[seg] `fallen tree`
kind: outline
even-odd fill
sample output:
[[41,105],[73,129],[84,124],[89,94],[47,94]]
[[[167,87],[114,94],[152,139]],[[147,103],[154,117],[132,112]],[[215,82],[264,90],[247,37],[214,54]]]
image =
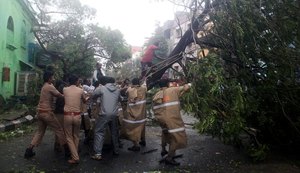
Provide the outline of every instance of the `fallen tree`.
[[[267,149],[273,146],[289,146],[285,148],[292,148],[300,144],[300,94],[300,74],[299,43],[300,39],[299,22],[299,2],[295,0],[285,1],[279,1],[273,0],[269,1],[223,0],[206,0],[204,1],[192,1],[190,8],[194,10],[191,23],[191,28],[187,31],[165,61],[158,65],[156,71],[148,73],[147,84],[151,88],[155,83],[171,65],[182,60],[185,54],[186,47],[192,43],[197,44],[202,48],[208,49],[209,53],[206,57],[182,64],[187,79],[192,78],[193,87],[190,93],[184,99],[184,109],[193,113],[200,120],[196,128],[203,133],[209,133],[220,138],[226,143],[242,145],[241,135],[246,134],[251,135],[255,145],[248,145],[250,153],[257,161],[265,158]],[[199,33],[203,33],[200,38]]]

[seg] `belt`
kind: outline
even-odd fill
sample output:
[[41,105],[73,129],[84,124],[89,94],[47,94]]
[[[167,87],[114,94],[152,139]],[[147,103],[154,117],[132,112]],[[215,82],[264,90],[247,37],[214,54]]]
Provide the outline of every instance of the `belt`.
[[64,112],[64,115],[67,115],[76,116],[81,114],[81,112]]

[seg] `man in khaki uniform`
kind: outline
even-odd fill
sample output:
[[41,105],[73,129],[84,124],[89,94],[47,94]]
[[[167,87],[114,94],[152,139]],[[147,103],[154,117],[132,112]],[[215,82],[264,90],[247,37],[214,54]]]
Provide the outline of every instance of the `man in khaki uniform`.
[[129,148],[128,149],[128,150],[133,151],[140,151],[140,146],[138,145],[142,137],[142,134],[145,127],[146,117],[146,96],[147,88],[142,86],[140,86],[140,82],[138,78],[134,78],[132,81],[132,86],[127,89],[128,99],[126,114],[124,114],[123,123],[125,131],[126,137],[128,139],[132,141],[133,142],[133,146]]
[[65,135],[62,126],[60,125],[53,112],[54,108],[54,97],[63,97],[63,96],[53,85],[54,78],[53,75],[54,75],[52,71],[46,71],[43,76],[44,84],[41,90],[40,98],[39,103],[37,107],[37,122],[38,128],[32,140],[30,145],[26,150],[24,156],[25,158],[29,158],[34,156],[36,152],[33,152],[33,148],[39,145],[41,142],[46,130],[47,126],[51,127],[55,133],[61,146],[64,146],[66,153],[68,148],[66,142]]
[[86,102],[86,97],[82,88],[77,87],[79,80],[79,79],[76,75],[71,75],[69,79],[70,86],[63,89],[64,96],[65,96],[64,117],[64,128],[66,136],[67,143],[69,147],[71,154],[71,159],[67,162],[71,164],[75,164],[79,163],[78,147],[79,143],[79,138],[81,119],[81,112],[82,102]]
[[[180,87],[168,87],[169,83],[169,79],[161,79],[159,83],[161,90],[156,93],[153,98],[153,108],[154,114],[160,125],[162,129],[162,150],[161,155],[163,156],[167,155],[165,158],[165,164],[178,165],[181,163],[175,161],[173,158],[177,149],[185,148],[187,144],[187,138],[184,123],[181,116],[180,111],[180,105],[179,98],[183,93],[189,89],[190,83]],[[169,151],[165,150],[168,143],[169,145]]]

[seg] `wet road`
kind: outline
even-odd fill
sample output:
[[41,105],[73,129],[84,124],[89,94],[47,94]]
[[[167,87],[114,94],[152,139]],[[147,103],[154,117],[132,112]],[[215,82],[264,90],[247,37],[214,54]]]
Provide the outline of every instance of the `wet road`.
[[[100,161],[91,160],[89,155],[93,152],[91,146],[85,145],[81,142],[80,145],[80,164],[76,165],[69,165],[65,159],[63,153],[54,153],[53,148],[54,135],[49,129],[45,135],[42,144],[35,149],[36,155],[31,159],[27,160],[23,158],[24,151],[30,142],[32,134],[16,138],[0,143],[0,172],[38,172],[42,171],[47,172],[107,172],[111,173],[116,172],[153,172],[157,171],[166,172],[219,172],[230,173],[234,172],[241,173],[247,172],[254,173],[266,172],[275,173],[300,172],[299,168],[288,161],[286,162],[281,159],[268,161],[258,164],[252,164],[241,151],[229,146],[223,144],[219,141],[209,136],[199,135],[192,127],[187,125],[188,143],[188,148],[180,150],[177,154],[183,154],[183,157],[175,159],[182,164],[179,166],[170,166],[158,162],[161,158],[160,153],[160,127],[150,125],[146,127],[146,135],[147,145],[141,151],[136,153],[127,150],[131,143],[125,140],[122,141],[124,145],[118,157],[113,157],[111,150],[105,150],[103,154],[104,159]],[[189,117],[185,117],[186,124],[191,124],[195,121]],[[150,150],[154,152],[144,154],[142,153]]]

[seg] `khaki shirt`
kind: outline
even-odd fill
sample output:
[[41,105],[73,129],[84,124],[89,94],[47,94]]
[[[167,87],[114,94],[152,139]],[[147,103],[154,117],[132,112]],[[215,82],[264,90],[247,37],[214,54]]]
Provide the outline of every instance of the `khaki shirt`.
[[179,98],[184,88],[182,87],[168,87],[170,88],[165,88],[161,90],[156,93],[153,99],[154,105],[153,110],[156,118],[162,123],[166,124],[169,130],[172,129],[181,128],[179,127],[184,127],[184,124],[181,117],[180,112],[180,105]]
[[55,107],[54,102],[54,97],[56,97],[60,94],[58,90],[52,85],[54,84],[45,83],[42,88],[41,91],[39,103],[37,107],[38,110],[51,111],[53,111]]
[[74,85],[70,85],[72,86],[66,87],[63,90],[63,92],[65,100],[65,104],[64,109],[65,112],[81,112],[82,102],[83,99],[85,98],[83,89],[80,88]]
[[128,96],[128,101],[131,101],[135,99],[135,101],[145,100],[146,98],[146,96],[147,88],[142,86],[131,86],[133,87],[129,87],[127,90]]
[[144,87],[136,86],[132,86],[134,87],[129,87],[127,90],[128,96],[127,113],[131,116],[126,118],[133,118],[136,120],[144,119],[146,116],[146,95],[147,89]]

